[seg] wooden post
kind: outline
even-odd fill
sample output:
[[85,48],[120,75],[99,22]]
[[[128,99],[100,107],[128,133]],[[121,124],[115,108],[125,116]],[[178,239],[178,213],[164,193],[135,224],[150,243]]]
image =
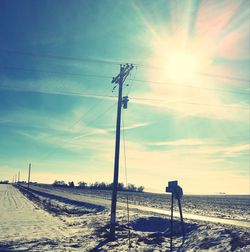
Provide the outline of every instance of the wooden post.
[[186,234],[185,229],[183,218],[182,211],[182,209],[180,199],[178,196],[178,203],[180,215],[182,227],[183,236],[185,236],[185,232]]
[[171,199],[171,224],[170,222],[171,226],[170,241],[170,251],[174,250],[173,249],[173,208],[174,196],[172,192]]
[[28,179],[28,190],[29,188],[30,182],[30,178],[31,166],[31,162],[29,165]]

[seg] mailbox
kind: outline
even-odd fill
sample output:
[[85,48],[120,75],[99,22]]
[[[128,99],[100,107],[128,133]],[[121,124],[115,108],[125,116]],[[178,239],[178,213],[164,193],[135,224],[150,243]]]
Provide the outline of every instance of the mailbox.
[[171,201],[171,226],[170,231],[171,229],[170,244],[170,251],[173,251],[173,240],[172,242],[173,236],[173,208],[174,200],[175,198],[178,202],[178,204],[180,215],[182,227],[183,237],[185,237],[186,232],[184,223],[183,219],[181,203],[181,199],[183,195],[183,191],[181,187],[178,185],[178,181],[170,181],[169,180],[168,185],[166,188],[166,192],[172,194]]
[[178,199],[182,198],[183,194],[183,192],[182,188],[178,185],[178,181],[170,181],[169,180],[168,185],[166,188],[166,192],[172,193],[174,198],[177,199]]

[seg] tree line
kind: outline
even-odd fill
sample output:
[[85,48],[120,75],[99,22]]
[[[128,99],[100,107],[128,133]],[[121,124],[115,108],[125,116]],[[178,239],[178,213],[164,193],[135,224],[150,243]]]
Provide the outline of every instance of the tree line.
[[[92,183],[87,183],[82,181],[78,182],[78,186],[75,185],[73,181],[66,183],[62,179],[61,181],[57,180],[55,180],[52,185],[55,186],[59,187],[80,188],[90,189],[99,190],[112,190],[113,188],[113,183],[98,182]],[[118,183],[118,191],[140,192],[141,192],[145,191],[143,186],[138,186],[138,187],[133,184],[128,184],[128,186],[126,186],[122,183]]]
[[2,180],[4,181],[0,181],[0,184],[8,184],[10,182],[7,180]]

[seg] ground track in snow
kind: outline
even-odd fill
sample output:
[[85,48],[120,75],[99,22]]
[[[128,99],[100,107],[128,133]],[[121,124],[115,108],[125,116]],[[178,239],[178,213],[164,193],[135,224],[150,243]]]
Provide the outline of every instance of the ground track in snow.
[[37,241],[50,241],[50,242],[59,240],[63,236],[63,223],[46,212],[42,210],[37,207],[20,193],[19,190],[11,185],[0,185],[0,225],[1,229],[0,236],[0,243],[2,247],[6,245],[6,249],[10,244],[23,244],[22,246],[26,248],[25,244],[30,243],[37,243]]

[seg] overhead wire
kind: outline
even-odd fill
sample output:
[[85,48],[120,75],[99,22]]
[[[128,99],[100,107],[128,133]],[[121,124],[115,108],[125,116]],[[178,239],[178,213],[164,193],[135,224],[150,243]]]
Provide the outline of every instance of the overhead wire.
[[[193,85],[184,83],[180,84],[172,82],[166,81],[160,81],[148,80],[136,79],[134,74],[134,78],[128,79],[139,83],[149,83],[153,85],[168,85],[174,87],[178,86],[191,88],[202,89],[210,91],[214,91],[223,92],[228,93],[226,92],[238,94],[249,95],[249,92],[239,91],[227,89],[218,88],[214,88],[202,86]],[[32,69],[20,67],[4,66],[0,65],[0,69],[14,70],[21,71],[34,72],[46,74],[57,74],[73,76],[86,77],[97,78],[112,79],[112,76],[102,75],[93,74],[79,73],[65,72],[55,71],[51,71],[36,69]],[[138,67],[136,65],[136,72]]]
[[113,65],[119,65],[123,62],[116,61],[113,61],[98,59],[83,58],[64,56],[50,54],[46,54],[38,53],[16,50],[11,50],[3,49],[4,48],[0,49],[0,52],[12,54],[17,54],[29,56],[36,57],[47,58],[59,60],[65,60],[76,61],[92,63],[110,64]]
[[88,110],[81,115],[79,119],[75,121],[72,125],[71,125],[66,129],[68,130],[72,129],[75,125],[79,124],[91,111],[98,105],[99,105],[104,101],[102,100],[98,100],[95,104],[91,106]]
[[[122,111],[122,125],[123,141],[123,145],[124,163],[125,180],[127,191],[128,189],[128,182],[127,165],[126,149],[125,134],[124,117],[124,108]],[[127,214],[128,232],[129,250],[131,247],[131,240],[130,223],[130,213],[129,204],[129,200],[128,191],[126,194],[126,198]]]
[[[66,57],[54,55],[49,54],[45,55],[35,53],[7,50],[0,49],[1,52],[19,54],[31,56],[36,57],[40,57],[57,59],[62,60],[74,60],[88,62],[96,63],[113,64],[117,65],[121,63],[121,62],[110,61],[93,59],[84,58]],[[5,87],[1,86],[6,90],[11,90],[29,92],[36,92],[53,94],[68,95],[73,95],[89,97],[104,98],[113,98],[116,96],[111,96],[81,93],[79,92],[72,92],[44,90],[36,90],[15,88]],[[78,73],[74,73],[55,71],[48,71],[36,69],[29,69],[21,67],[4,66],[0,66],[3,69],[24,71],[45,73],[56,74],[61,74],[68,75],[85,77],[106,78],[111,78],[110,76],[86,74]],[[194,105],[224,107],[236,109],[250,109],[247,107],[236,107],[228,105],[214,104],[207,104],[194,102],[182,101],[175,101],[175,103],[184,103]],[[250,82],[247,79],[230,76],[224,76],[205,73],[198,73],[206,76],[220,78],[224,78],[239,81],[245,81]],[[182,84],[182,86],[185,86],[193,88],[200,88],[209,90],[213,90],[225,92],[229,92],[241,94],[246,94],[248,93],[230,90],[216,89],[195,86]],[[145,82],[153,84],[163,84],[172,85],[167,82],[159,82],[147,80],[141,80],[135,79],[135,74],[133,80],[133,81],[138,82]],[[151,101],[160,101],[167,102],[162,99],[158,99],[138,97],[131,97],[131,99]],[[134,64],[137,70],[137,66],[144,67],[149,67],[158,68],[158,67],[146,65],[138,64]],[[81,121],[84,116],[73,124],[74,126]]]
[[[125,132],[125,122],[124,124],[125,119],[125,115],[124,108],[122,110],[122,127],[123,145],[124,164],[124,166],[125,184],[128,191],[128,180],[127,163],[126,147]],[[130,220],[130,216],[129,199],[129,195],[127,191],[126,196],[127,215],[128,234],[128,247],[130,252],[131,246],[131,237]],[[127,96],[128,96],[132,88],[133,82],[135,79],[137,71],[137,65],[135,68],[134,75],[133,77],[129,79],[128,89],[127,92]]]
[[[133,77],[127,79],[129,80],[127,94],[128,95],[131,91],[133,84],[133,83],[135,80],[136,75],[137,71],[137,68],[139,67],[135,66],[135,69]],[[131,75],[131,72],[128,74]]]
[[[73,124],[66,128],[66,130],[72,129],[72,128],[83,120],[95,107],[104,101],[105,100],[99,100],[85,112],[81,115],[79,119],[74,122]],[[107,113],[113,106],[113,103],[112,106],[108,107],[109,108],[102,113],[97,116],[94,120],[90,121],[87,125],[94,122],[101,117]],[[55,153],[58,148],[56,148],[47,154],[46,157],[47,157],[52,154]],[[104,95],[95,95],[94,97],[98,98],[102,98],[105,97]],[[82,94],[71,92],[69,93],[72,95],[80,95]],[[66,143],[67,143],[73,140],[76,137],[72,137],[70,140],[65,142]],[[59,94],[68,95],[68,93],[67,93],[63,92]],[[87,94],[83,94],[83,95],[88,97],[91,95]],[[106,94],[106,98],[107,97],[110,98],[114,96],[107,96]],[[51,92],[51,90],[47,91],[50,92]],[[31,92],[33,91],[31,90],[30,90]],[[58,92],[55,93],[58,94]],[[93,97],[93,96],[94,95],[90,96]]]
[[[90,125],[90,123],[92,123],[96,121],[106,114],[106,113],[111,110],[110,109],[114,107],[115,104],[116,106],[116,103],[112,104],[112,105],[108,107],[105,111],[99,114],[97,115],[99,116],[95,117],[95,119],[90,121],[86,126]],[[54,148],[50,151],[44,155],[40,158],[40,161],[42,161],[47,158],[53,154],[54,154],[63,146],[61,145],[59,146],[58,146]],[[72,137],[68,140],[63,141],[62,145],[63,144],[67,144],[69,143],[77,137],[74,137],[76,136]],[[83,132],[82,130],[80,133],[79,131],[79,134]]]
[[215,74],[209,73],[205,73],[199,72],[198,74],[209,77],[223,79],[227,79],[235,81],[245,82],[250,83],[250,79],[240,78],[241,77],[230,76],[226,75],[226,76]]
[[113,78],[111,76],[99,75],[91,74],[77,73],[65,72],[45,70],[33,69],[25,68],[21,67],[5,66],[1,66],[0,64],[0,68],[2,69],[13,70],[23,71],[32,72],[44,73],[49,74],[59,74],[66,75],[77,76],[86,77],[103,78],[109,79]]
[[[100,100],[92,106],[85,112],[84,113],[80,118],[73,123],[73,124],[66,128],[66,130],[70,130],[71,129],[86,117],[96,106],[102,102],[102,100]],[[56,151],[60,148],[58,147],[56,148],[53,149],[53,150],[46,154],[42,160],[50,156],[55,153],[56,153]],[[75,137],[73,137],[68,141],[64,142],[64,144],[66,144],[72,141]],[[104,114],[106,113],[105,111]]]
[[135,82],[144,83],[150,83],[154,85],[154,84],[163,85],[168,85],[174,87],[178,86],[183,87],[194,88],[198,89],[202,89],[206,90],[211,91],[228,92],[232,93],[239,94],[249,95],[249,92],[243,92],[227,89],[214,88],[202,86],[193,85],[189,84],[181,83],[182,84],[172,82],[158,81],[148,80],[134,79]]
[[24,92],[39,93],[55,95],[75,96],[90,98],[101,98],[112,99],[118,96],[106,95],[96,94],[90,93],[76,92],[51,90],[52,89],[38,89],[36,90],[28,88],[10,87],[0,85],[0,91],[2,86],[3,89],[1,89],[5,91]]
[[130,97],[130,99],[140,100],[149,101],[155,101],[159,102],[160,101],[166,103],[181,103],[195,105],[205,106],[220,107],[232,109],[238,109],[249,110],[249,106],[246,106],[236,107],[232,105],[215,104],[201,103],[195,102],[181,101],[183,100],[177,101],[169,101],[162,99],[152,98],[136,97]]
[[[60,95],[70,95],[82,97],[102,99],[113,99],[117,97],[118,96],[107,95],[93,94],[89,93],[75,92],[65,92],[61,91],[45,90],[46,89],[40,90],[36,90],[15,88],[4,87],[4,90],[12,91],[27,92],[43,93],[47,94]],[[181,100],[177,101],[168,101],[164,99],[152,98],[150,98],[133,96],[129,98],[133,100],[151,101],[169,103],[179,103],[195,105],[204,106],[208,106],[225,108],[232,109],[238,109],[249,110],[249,106],[243,106],[237,107],[232,105],[216,104],[202,103],[185,101]]]
[[[123,60],[124,61],[104,60],[100,59],[82,58],[66,56],[62,56],[50,54],[46,54],[30,52],[26,52],[18,50],[12,50],[0,48],[0,52],[12,54],[17,54],[30,56],[35,57],[47,58],[54,59],[63,60],[78,61],[92,63],[99,63],[104,64],[119,65],[124,63],[125,62],[132,64],[139,67],[146,68],[159,69],[163,69],[163,67],[156,66],[152,65],[137,63],[128,62]],[[227,79],[237,81],[241,81],[245,82],[250,83],[250,80],[248,79],[232,76],[225,75],[225,76],[210,73],[206,73],[198,72],[198,74],[209,77]]]

